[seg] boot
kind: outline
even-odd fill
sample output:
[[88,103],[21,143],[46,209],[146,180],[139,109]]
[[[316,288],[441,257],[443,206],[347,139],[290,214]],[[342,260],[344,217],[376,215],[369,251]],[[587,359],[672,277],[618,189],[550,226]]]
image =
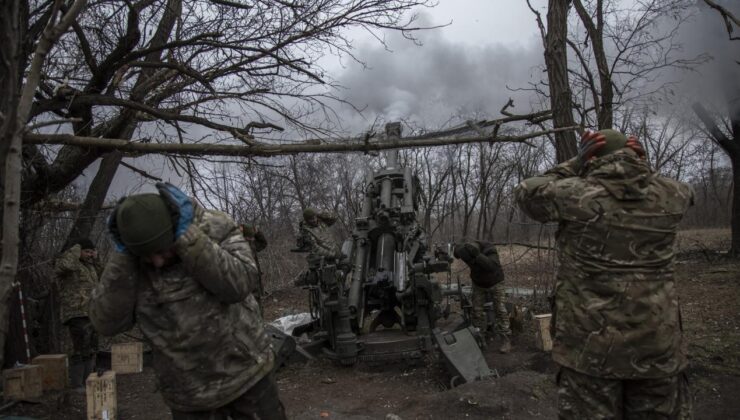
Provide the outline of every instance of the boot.
[[500,338],[501,336],[502,343],[498,351],[502,354],[507,354],[511,351],[512,347],[510,337],[507,335],[501,335]]
[[474,328],[477,333],[477,339],[479,346],[481,350],[485,350],[487,347],[487,333],[479,328]]
[[84,389],[85,379],[86,379],[85,372],[85,361],[72,361],[69,367],[70,387],[76,390],[80,389]]

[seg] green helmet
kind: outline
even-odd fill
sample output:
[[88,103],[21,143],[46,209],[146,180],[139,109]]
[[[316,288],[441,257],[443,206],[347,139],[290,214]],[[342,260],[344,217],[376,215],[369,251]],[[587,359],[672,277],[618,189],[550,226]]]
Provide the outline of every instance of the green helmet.
[[139,256],[145,256],[166,250],[174,244],[174,233],[171,213],[164,200],[159,194],[141,194],[128,197],[119,204],[116,210],[116,222],[121,241],[130,252]]
[[618,131],[611,129],[604,129],[597,132],[605,136],[606,144],[596,152],[596,156],[600,157],[611,154],[625,147],[627,142],[627,137],[622,133]]
[[242,224],[242,232],[244,237],[254,239],[256,232],[256,228],[252,225],[246,224]]
[[314,217],[318,216],[319,212],[316,209],[309,207],[303,210],[303,219],[307,221],[314,218]]

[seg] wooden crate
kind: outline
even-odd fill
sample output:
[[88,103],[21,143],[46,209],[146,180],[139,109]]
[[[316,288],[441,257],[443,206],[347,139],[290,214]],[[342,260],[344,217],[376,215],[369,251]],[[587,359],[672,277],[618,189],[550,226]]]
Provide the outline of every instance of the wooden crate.
[[5,400],[26,400],[40,398],[43,392],[42,382],[43,370],[43,366],[33,365],[25,365],[20,367],[9,369],[3,371],[3,392]]
[[132,342],[130,343],[114,344],[111,348],[111,369],[117,373],[121,374],[126,373],[139,373],[143,371],[143,344],[140,342]]
[[534,315],[533,320],[536,339],[535,340],[536,345],[540,350],[547,351],[551,351],[553,343],[550,332],[551,314],[543,314],[539,315]]
[[69,378],[68,356],[65,354],[51,354],[47,355],[39,355],[32,360],[32,363],[43,367],[42,384],[43,390],[63,390],[68,386]]
[[87,420],[117,420],[116,379],[116,373],[112,371],[106,371],[100,376],[95,372],[89,375],[86,381],[87,413]]

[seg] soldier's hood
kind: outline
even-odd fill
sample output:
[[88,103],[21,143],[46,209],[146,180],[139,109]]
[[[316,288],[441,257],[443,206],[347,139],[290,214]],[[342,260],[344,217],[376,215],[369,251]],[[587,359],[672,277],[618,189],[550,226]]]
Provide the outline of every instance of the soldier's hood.
[[641,159],[630,149],[623,149],[611,154],[591,161],[586,171],[586,177],[598,182],[611,194],[619,200],[640,200],[646,197],[649,185],[654,175],[645,160]]

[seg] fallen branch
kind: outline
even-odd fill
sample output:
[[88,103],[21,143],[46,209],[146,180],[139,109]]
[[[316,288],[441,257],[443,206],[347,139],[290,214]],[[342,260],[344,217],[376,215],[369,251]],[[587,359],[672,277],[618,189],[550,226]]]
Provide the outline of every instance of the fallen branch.
[[578,126],[567,127],[529,133],[525,135],[445,138],[430,138],[420,139],[406,138],[367,142],[362,139],[348,139],[344,142],[273,144],[260,143],[251,146],[224,144],[192,144],[133,142],[127,140],[77,136],[68,134],[45,134],[29,133],[23,138],[26,144],[59,144],[93,148],[106,151],[117,150],[122,152],[126,155],[167,154],[189,156],[260,156],[264,157],[305,153],[331,153],[364,152],[406,148],[427,147],[472,143],[526,143],[526,140],[557,132],[578,130]]

